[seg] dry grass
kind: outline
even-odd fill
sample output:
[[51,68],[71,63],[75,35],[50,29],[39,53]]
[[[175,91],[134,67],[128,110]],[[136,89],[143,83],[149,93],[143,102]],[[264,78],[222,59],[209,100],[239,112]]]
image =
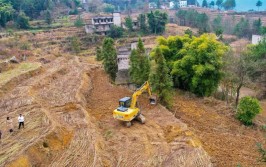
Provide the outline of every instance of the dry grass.
[[0,85],[3,85],[10,81],[11,79],[19,76],[28,72],[38,69],[41,65],[40,63],[22,63],[18,65],[17,68],[4,72],[0,74]]

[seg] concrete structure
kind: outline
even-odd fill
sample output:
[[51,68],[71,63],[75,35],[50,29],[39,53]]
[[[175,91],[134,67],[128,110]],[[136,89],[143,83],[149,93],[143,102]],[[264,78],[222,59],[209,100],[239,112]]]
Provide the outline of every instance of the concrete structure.
[[252,44],[258,44],[264,37],[260,35],[252,35]]
[[130,82],[129,70],[130,64],[130,55],[132,50],[137,48],[137,42],[133,42],[133,43],[120,47],[117,49],[118,51],[117,59],[118,69],[116,80],[116,84],[129,84]]
[[170,1],[169,3],[169,7],[170,9],[174,9],[175,7],[175,2],[174,1]]
[[121,27],[121,17],[120,12],[114,12],[113,15],[113,21],[114,25]]
[[182,8],[187,7],[187,0],[180,0],[179,3],[179,8]]
[[95,33],[101,35],[106,35],[108,31],[109,31],[111,26],[114,25],[121,27],[121,17],[120,12],[115,12],[111,15],[107,16],[103,16],[93,17],[91,20],[91,24],[87,24],[85,25],[85,29],[86,33]]
[[149,5],[149,9],[157,9],[158,8],[156,3],[154,2],[150,2]]

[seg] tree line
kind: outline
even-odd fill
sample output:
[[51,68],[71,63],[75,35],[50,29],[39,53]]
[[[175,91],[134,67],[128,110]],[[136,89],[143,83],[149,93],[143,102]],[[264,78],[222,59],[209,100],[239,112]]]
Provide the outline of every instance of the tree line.
[[29,20],[32,20],[37,18],[41,16],[42,14],[48,23],[51,23],[52,17],[52,10],[53,12],[55,6],[62,4],[70,8],[70,14],[77,14],[77,8],[80,4],[80,0],[0,0],[0,26],[2,27],[6,27],[7,22],[11,21],[15,22],[16,27],[24,29],[29,28]]
[[[226,10],[231,10],[235,8],[236,6],[236,1],[234,0],[215,0],[217,1],[212,0],[209,4],[207,0],[203,0],[202,3],[202,5],[200,6],[204,7],[209,8],[207,7],[212,8],[214,8],[215,4],[217,6],[219,10],[222,8],[224,8]],[[258,12],[259,10],[259,9],[262,5],[263,4],[261,0],[258,0],[256,3],[257,8],[258,6]]]
[[133,28],[133,20],[130,15],[125,18],[125,22],[126,30],[122,28],[122,27],[115,26],[111,26],[109,33],[108,31],[108,36],[112,38],[118,38],[122,37],[125,33],[127,31],[128,34],[135,33],[139,33],[140,35],[155,34],[162,34],[165,30],[166,25],[168,21],[168,17],[167,13],[156,10],[157,11],[152,11],[148,13],[144,14],[139,14],[138,19],[137,17],[138,23],[138,28],[136,29]]
[[261,35],[266,34],[266,26],[262,26],[262,22],[260,18],[257,19],[252,22],[250,22],[250,20],[243,18],[240,19],[239,22],[235,23],[234,22],[235,19],[233,15],[232,18],[226,20],[222,17],[224,16],[219,15],[215,18],[212,20],[209,19],[209,16],[204,13],[200,13],[194,10],[179,10],[176,14],[176,15],[179,20],[179,24],[183,26],[187,26],[195,28],[198,28],[199,34],[201,34],[207,32],[213,32],[218,36],[222,35],[224,32],[235,35],[241,38],[242,37],[250,38],[252,34],[256,34]]
[[[153,91],[158,95],[160,102],[170,108],[171,106],[173,91],[176,88],[191,92],[201,97],[213,95],[217,91],[218,85],[226,89],[225,99],[228,100],[231,91],[237,94],[235,103],[237,107],[237,118],[247,125],[252,124],[252,120],[261,110],[258,102],[256,99],[249,97],[239,100],[239,92],[242,86],[246,84],[248,80],[256,81],[262,85],[264,92],[261,96],[266,97],[266,80],[265,82],[266,66],[265,56],[266,54],[266,40],[264,40],[257,45],[252,45],[244,52],[237,56],[232,54],[231,49],[224,44],[216,40],[216,36],[209,34],[204,34],[198,37],[186,35],[182,36],[157,37],[157,46],[151,52],[149,56],[145,50],[144,45],[141,39],[138,40],[137,48],[132,51],[130,57],[130,67],[129,72],[131,81],[137,85],[140,85],[149,79],[151,83]],[[117,57],[113,38],[106,38],[103,43],[101,48],[97,48],[97,60],[102,60],[104,65],[104,69],[113,81],[115,80],[117,71]],[[252,110],[246,110],[248,105]]]

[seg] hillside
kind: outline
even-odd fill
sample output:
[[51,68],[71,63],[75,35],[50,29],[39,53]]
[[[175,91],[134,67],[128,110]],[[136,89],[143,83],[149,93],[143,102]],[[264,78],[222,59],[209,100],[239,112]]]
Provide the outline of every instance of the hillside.
[[14,78],[17,82],[12,83],[14,88],[4,93],[6,94],[1,96],[0,104],[1,112],[1,125],[5,124],[4,120],[7,115],[15,119],[20,112],[25,116],[26,120],[25,125],[25,129],[18,131],[15,127],[15,132],[11,135],[5,132],[2,144],[0,163],[5,166],[63,166],[67,165],[74,166],[115,166],[119,165],[124,166],[156,166],[160,165],[175,166],[178,164],[184,164],[180,166],[189,166],[197,164],[201,166],[210,166],[210,162],[209,157],[202,148],[197,139],[185,124],[174,118],[172,114],[163,107],[159,105],[153,108],[149,108],[144,102],[143,109],[148,121],[144,126],[136,122],[132,128],[127,128],[112,118],[112,111],[117,105],[117,99],[123,96],[132,94],[125,88],[112,85],[102,70],[97,66],[91,66],[84,60],[74,57],[69,60],[62,57],[56,59],[52,62],[46,65],[42,65],[41,69],[31,76]]
[[[176,91],[173,107],[169,110],[160,105],[149,106],[146,94],[140,98],[141,109],[146,118],[147,122],[143,125],[138,122],[133,122],[133,127],[127,128],[123,124],[112,117],[112,110],[116,108],[121,97],[130,96],[133,92],[125,87],[111,84],[100,63],[95,61],[94,50],[98,38],[85,35],[81,29],[71,28],[64,28],[45,32],[22,34],[19,38],[22,42],[14,45],[16,37],[12,36],[0,39],[0,47],[6,49],[0,53],[3,60],[10,56],[17,48],[16,56],[21,57],[27,54],[27,59],[19,64],[14,64],[6,71],[0,73],[0,78],[5,78],[5,82],[0,82],[0,127],[3,132],[0,155],[0,166],[7,166],[11,167],[24,166],[135,166],[199,166],[203,167],[210,166],[236,166],[240,164],[244,166],[265,166],[257,160],[260,156],[257,150],[256,142],[265,143],[265,131],[258,126],[250,127],[243,126],[235,119],[232,109],[222,102],[209,98],[201,99],[180,91]],[[69,46],[69,39],[73,36],[77,36],[84,41],[82,48],[86,48],[77,56],[72,52]],[[25,129],[17,130],[17,117],[21,112],[25,117]],[[6,116],[12,117],[15,131],[11,134],[7,133]],[[145,38],[146,44],[152,47],[155,37]],[[28,44],[28,49],[22,51],[19,47],[23,42]]]

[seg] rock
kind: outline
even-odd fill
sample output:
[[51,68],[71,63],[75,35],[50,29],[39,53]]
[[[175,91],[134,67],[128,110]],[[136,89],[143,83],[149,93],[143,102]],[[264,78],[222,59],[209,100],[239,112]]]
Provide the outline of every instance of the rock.
[[8,61],[11,63],[19,63],[18,59],[14,56]]

